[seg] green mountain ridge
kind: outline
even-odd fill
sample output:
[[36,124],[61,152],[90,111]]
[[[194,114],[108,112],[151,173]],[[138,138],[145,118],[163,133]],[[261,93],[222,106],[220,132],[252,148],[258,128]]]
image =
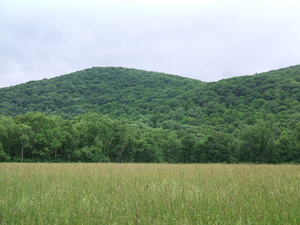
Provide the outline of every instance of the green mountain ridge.
[[[104,68],[93,68],[84,70],[50,79],[29,82],[8,88],[0,88],[0,106],[2,115],[14,115],[23,114],[29,111],[42,111],[53,114],[63,114],[68,117],[88,112],[93,112],[118,116],[125,113],[134,116],[160,112],[168,112],[182,108],[186,111],[200,107],[204,114],[211,114],[214,102],[227,108],[231,106],[236,107],[246,105],[255,102],[255,107],[264,106],[267,112],[277,113],[283,109],[291,109],[291,102],[282,102],[282,98],[289,97],[291,101],[300,101],[299,82],[299,65],[288,68],[256,75],[236,77],[209,83],[173,75],[132,69],[110,67]],[[269,106],[272,101],[273,109]]]
[[[109,109],[117,105],[130,105],[134,102],[138,104],[137,106],[142,112],[145,107],[143,102],[148,102],[154,100],[161,103],[166,99],[179,95],[181,91],[186,91],[196,86],[200,82],[186,78],[161,73],[149,72],[139,70],[122,68],[109,67],[105,68],[92,68],[50,79],[45,79],[38,81],[33,81],[23,84],[7,88],[0,89],[1,104],[2,108],[6,108],[8,112],[2,112],[2,114],[14,115],[24,113],[28,111],[45,111],[50,110],[54,113],[64,113],[70,115],[76,115],[87,112],[99,112],[110,113]],[[174,90],[173,87],[179,87],[179,90]]]
[[[11,146],[9,140],[9,123],[14,124],[18,127],[22,124],[30,127],[32,139],[30,143],[34,143],[30,148],[39,149],[38,159],[82,160],[84,154],[90,154],[84,160],[91,161],[116,161],[183,162],[300,162],[300,66],[299,65],[254,75],[237,77],[221,80],[217,82],[205,82],[168,74],[116,67],[95,67],[49,79],[29,82],[11,87],[0,89],[0,115],[2,115],[0,122],[0,142],[6,152],[10,149],[18,149]],[[58,126],[61,132],[65,129],[63,138],[56,141],[58,150],[45,144],[43,148],[38,144],[42,141],[36,138],[34,128],[39,120],[51,121]],[[88,129],[94,130],[88,140],[69,146],[69,153],[65,153],[67,136],[75,137],[69,129],[74,129],[78,132],[85,132],[79,126],[82,122]],[[115,130],[111,126],[116,126],[113,145],[107,142],[104,134],[100,135],[102,127],[109,130]],[[136,141],[132,143],[119,133],[118,129],[125,129],[124,134]],[[98,128],[88,128],[91,121],[100,124]],[[11,159],[18,157],[19,153],[4,153],[10,155]],[[96,157],[90,152],[97,152],[101,155]],[[50,153],[44,154],[45,149],[52,149]],[[27,153],[27,158],[36,157],[32,154]],[[126,158],[124,152],[124,148],[128,148]],[[169,153],[171,147],[176,153]],[[125,140],[120,144],[117,140]],[[96,149],[102,149],[100,154]],[[114,154],[109,153],[113,148]],[[98,142],[101,136],[103,141]]]

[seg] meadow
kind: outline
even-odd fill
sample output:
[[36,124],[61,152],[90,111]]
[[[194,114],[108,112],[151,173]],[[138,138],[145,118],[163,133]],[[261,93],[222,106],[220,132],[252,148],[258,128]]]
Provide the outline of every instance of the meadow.
[[161,224],[300,224],[300,165],[265,165],[239,164],[235,165],[223,164],[98,164],[71,163],[57,164],[35,163],[31,164],[11,163],[1,163],[0,168],[0,224]]

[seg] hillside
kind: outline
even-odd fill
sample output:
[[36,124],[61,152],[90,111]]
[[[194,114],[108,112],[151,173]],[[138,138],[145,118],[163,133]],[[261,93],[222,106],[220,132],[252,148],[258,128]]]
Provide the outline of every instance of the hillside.
[[[153,123],[174,120],[191,125],[201,125],[210,117],[214,123],[213,117],[222,117],[222,123],[232,123],[237,118],[227,114],[244,112],[238,120],[250,119],[255,112],[265,114],[270,113],[281,116],[283,114],[291,115],[299,111],[300,91],[300,65],[288,68],[252,76],[237,77],[216,82],[208,83],[172,75],[124,68],[92,68],[51,79],[30,82],[12,87],[0,89],[0,114],[13,116],[25,113],[29,111],[40,111],[50,114],[61,115],[67,118],[89,112],[104,114],[117,118],[123,115],[131,119],[135,120],[144,115],[150,116]],[[158,113],[160,118],[154,118]]]
[[[157,152],[152,156],[149,152],[142,156],[132,152],[124,159],[115,154],[103,154],[98,160],[119,161],[215,162],[231,162],[236,161],[249,162],[282,162],[299,161],[300,152],[299,148],[300,134],[300,65],[250,76],[243,76],[209,83],[167,74],[130,69],[109,67],[88,69],[50,79],[35,81],[7,88],[0,89],[0,111],[3,133],[0,139],[7,156],[12,159],[18,157],[6,152],[9,144],[7,126],[9,120],[17,126],[21,124],[29,126],[32,131],[35,122],[31,121],[43,118],[48,121],[53,119],[61,126],[66,123],[72,126],[88,119],[106,121],[121,129],[128,125],[126,132],[135,132],[136,137],[135,150],[140,149],[150,152],[155,140]],[[68,157],[72,160],[80,160],[80,156],[74,156],[76,150],[96,146],[95,139],[97,135],[88,142],[82,143],[74,147],[69,156],[63,155],[63,161]],[[167,146],[173,145],[176,152],[166,157]],[[59,155],[54,149],[45,155],[50,158]],[[169,144],[163,144],[163,139],[173,138]],[[119,143],[114,147],[122,149],[122,155],[125,147]],[[107,144],[105,152],[109,152],[112,144]],[[63,138],[57,148],[61,147],[66,138]],[[144,139],[148,142],[142,144],[137,140]],[[33,148],[38,148],[36,142]],[[43,149],[50,147],[45,145]],[[159,139],[162,143],[158,145]],[[105,145],[102,140],[101,145]]]
[[178,107],[179,102],[177,100],[182,94],[197,87],[202,85],[202,82],[182,77],[132,69],[107,67],[109,68],[92,68],[51,79],[46,79],[38,81],[34,81],[8,88],[0,89],[1,105],[2,110],[0,114],[7,115],[14,115],[26,113],[28,111],[42,111],[47,113],[64,115],[68,117],[88,112],[94,112],[119,116],[122,114],[139,115],[144,115],[150,112],[161,110],[165,111],[164,104],[174,108]]

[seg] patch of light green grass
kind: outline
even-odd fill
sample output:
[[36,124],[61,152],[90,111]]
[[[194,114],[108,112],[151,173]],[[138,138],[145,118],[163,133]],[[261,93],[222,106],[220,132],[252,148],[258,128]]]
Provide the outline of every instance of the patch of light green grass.
[[0,167],[0,224],[300,224],[300,166],[294,165],[234,165],[212,164],[175,165],[165,164],[30,164],[2,163]]

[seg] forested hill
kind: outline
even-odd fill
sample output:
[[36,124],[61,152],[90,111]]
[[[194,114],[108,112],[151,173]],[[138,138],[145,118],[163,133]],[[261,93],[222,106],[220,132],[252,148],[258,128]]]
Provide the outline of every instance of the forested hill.
[[114,116],[129,115],[136,118],[137,116],[156,113],[160,111],[167,114],[172,109],[174,110],[181,105],[185,107],[186,93],[197,88],[201,88],[204,84],[199,81],[167,74],[132,69],[109,67],[103,68],[92,68],[65,75],[51,79],[46,79],[38,81],[33,81],[23,84],[7,88],[0,89],[0,105],[1,109],[0,114],[5,115],[14,115],[23,114],[29,111],[42,111],[48,114],[58,114],[69,118],[75,115],[90,112],[94,112]]
[[208,83],[178,76],[132,69],[109,67],[88,69],[50,79],[34,81],[0,90],[0,161],[17,161],[21,159],[29,161],[119,161],[144,162],[262,162],[266,163],[285,162],[300,162],[300,65],[250,76],[244,76]]
[[299,111],[300,91],[300,65],[287,68],[251,76],[244,76],[208,83],[178,76],[132,69],[108,67],[104,68],[92,68],[50,79],[45,79],[38,81],[33,81],[12,87],[0,89],[0,115],[9,115],[13,116],[25,113],[29,111],[41,111],[47,114],[54,114],[69,118],[76,115],[92,112],[109,115],[116,118],[123,116],[135,120],[144,115],[150,116],[152,122],[156,122],[155,115],[159,115],[158,122],[162,122],[170,119],[186,123],[192,125],[199,125],[206,121],[208,117],[226,121],[238,118],[226,115],[230,112],[248,112],[239,120],[249,118],[252,114],[261,113],[285,114],[290,115]]

